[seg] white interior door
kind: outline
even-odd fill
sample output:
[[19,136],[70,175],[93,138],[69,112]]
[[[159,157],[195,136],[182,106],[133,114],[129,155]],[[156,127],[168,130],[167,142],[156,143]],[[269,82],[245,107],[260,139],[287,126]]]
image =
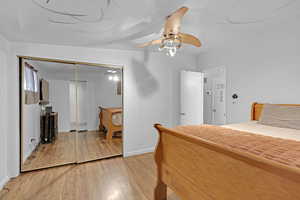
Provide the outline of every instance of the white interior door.
[[78,81],[77,84],[77,110],[78,118],[77,120],[79,131],[87,130],[87,108],[88,110],[87,103],[87,81]]
[[180,124],[183,125],[196,125],[203,124],[203,77],[204,77],[203,73],[199,72],[181,71],[181,103]]
[[212,124],[218,125],[222,125],[226,123],[226,119],[225,102],[225,84],[224,79],[218,78],[214,78],[212,81],[212,88],[213,86],[212,95]]
[[71,130],[76,130],[77,128],[77,115],[77,108],[76,91],[76,81],[70,81],[69,84],[69,97],[70,113],[70,124]]
[[209,68],[203,71],[204,73],[204,80],[205,78],[204,85],[204,123],[209,124],[219,125],[226,124],[226,70],[225,66],[221,66],[219,67]]
[[87,82],[85,81],[70,81],[69,88],[70,96],[69,100],[70,104],[70,112],[71,130],[76,130],[80,131],[83,130],[87,130],[87,98]]

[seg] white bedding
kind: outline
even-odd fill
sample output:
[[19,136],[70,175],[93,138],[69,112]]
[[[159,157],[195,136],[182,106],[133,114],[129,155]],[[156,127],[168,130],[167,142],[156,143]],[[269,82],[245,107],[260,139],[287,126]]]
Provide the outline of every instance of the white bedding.
[[236,130],[248,132],[252,133],[257,134],[274,137],[293,140],[300,141],[300,130],[286,128],[282,128],[269,126],[258,124],[257,121],[252,121],[248,122],[235,124],[223,125],[222,127],[228,128]]
[[117,126],[121,126],[122,124],[122,113],[116,113],[112,115],[112,121],[113,125]]

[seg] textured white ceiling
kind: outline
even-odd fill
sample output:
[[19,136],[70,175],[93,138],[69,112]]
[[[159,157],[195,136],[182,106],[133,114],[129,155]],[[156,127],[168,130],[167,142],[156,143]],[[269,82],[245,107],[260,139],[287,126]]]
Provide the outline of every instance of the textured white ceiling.
[[[41,43],[109,48],[126,49],[136,49],[136,44],[157,38],[162,28],[165,16],[183,5],[187,6],[191,9],[184,18],[182,23],[182,31],[194,34],[199,37],[204,45],[201,49],[216,48],[223,44],[224,35],[237,34],[245,34],[252,31],[272,29],[271,27],[278,26],[285,23],[293,21],[297,22],[300,16],[299,12],[300,6],[299,0],[187,0],[131,0],[129,1],[119,0],[11,0],[2,0],[0,10],[0,33],[12,40]],[[197,48],[191,47],[184,47],[187,51],[195,52]]]

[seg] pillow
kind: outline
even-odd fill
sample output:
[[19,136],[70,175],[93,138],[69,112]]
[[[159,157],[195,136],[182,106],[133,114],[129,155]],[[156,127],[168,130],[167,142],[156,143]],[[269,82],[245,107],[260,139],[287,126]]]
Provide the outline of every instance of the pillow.
[[300,130],[300,106],[283,106],[279,105],[265,104],[260,118],[258,123],[265,125],[273,126],[275,127],[288,128]]
[[121,126],[122,124],[122,113],[116,113],[112,115],[112,121],[113,125],[117,126]]

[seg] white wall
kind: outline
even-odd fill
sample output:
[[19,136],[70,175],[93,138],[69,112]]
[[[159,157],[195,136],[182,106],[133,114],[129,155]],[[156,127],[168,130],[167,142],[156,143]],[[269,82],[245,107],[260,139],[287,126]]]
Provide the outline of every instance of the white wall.
[[101,74],[97,80],[89,79],[88,78],[85,80],[91,80],[87,83],[94,84],[96,91],[96,101],[97,105],[104,107],[118,107],[122,106],[122,97],[121,95],[117,95],[117,82],[112,81],[108,80],[107,76]]
[[22,140],[23,148],[23,162],[27,161],[26,160],[36,148],[40,141],[40,132],[41,134],[40,127],[40,119],[41,107],[37,104],[33,104],[27,105],[25,104],[23,108],[23,142]]
[[179,54],[174,58],[170,58],[161,53],[146,53],[131,51],[103,50],[99,49],[49,45],[14,43],[12,45],[14,52],[11,58],[12,63],[9,69],[8,78],[10,86],[10,91],[8,94],[10,109],[9,120],[10,133],[9,136],[9,155],[11,155],[9,161],[11,175],[17,175],[19,170],[19,159],[18,155],[19,149],[19,126],[18,117],[19,113],[18,106],[18,62],[15,55],[31,56],[58,59],[72,60],[85,62],[114,64],[124,66],[124,153],[126,156],[144,152],[153,151],[155,145],[157,140],[157,134],[153,127],[153,123],[161,123],[167,126],[174,126],[179,120],[179,69],[195,69],[196,61],[194,56]]
[[0,191],[3,186],[8,180],[9,175],[7,169],[7,147],[8,147],[7,143],[8,125],[7,127],[8,119],[7,117],[9,112],[7,105],[7,89],[8,91],[7,79],[8,61],[9,56],[10,52],[9,42],[4,38],[0,35],[0,89]]
[[95,72],[96,77],[87,76],[83,76],[82,75],[81,80],[86,80],[87,82],[87,97],[85,98],[87,102],[87,121],[88,125],[87,129],[90,130],[97,130],[99,125],[99,112],[98,108],[99,106],[106,107],[121,107],[122,105],[122,96],[117,94],[116,90],[117,86],[116,82],[110,81],[108,79],[104,74],[97,74],[97,72]]
[[[219,49],[213,49],[209,50],[205,53],[200,54],[198,58],[198,65],[201,70],[214,67],[225,66],[227,75],[227,115],[228,123],[233,123],[246,121],[250,119],[250,111],[252,102],[283,103],[300,103],[300,58],[299,54],[300,50],[300,31],[299,26],[286,26],[283,24],[275,28],[270,28],[269,31],[263,30],[260,32],[252,32],[248,29],[243,33],[239,32],[239,35],[233,33],[229,36],[224,33],[224,46]],[[239,97],[238,101],[234,105],[231,97],[233,93],[237,93]]]
[[69,81],[67,80],[52,80],[46,79],[49,83],[49,101],[51,106],[52,104],[52,109],[54,112],[58,112],[58,131],[61,132],[67,132],[71,130],[70,121],[70,114],[69,93]]

